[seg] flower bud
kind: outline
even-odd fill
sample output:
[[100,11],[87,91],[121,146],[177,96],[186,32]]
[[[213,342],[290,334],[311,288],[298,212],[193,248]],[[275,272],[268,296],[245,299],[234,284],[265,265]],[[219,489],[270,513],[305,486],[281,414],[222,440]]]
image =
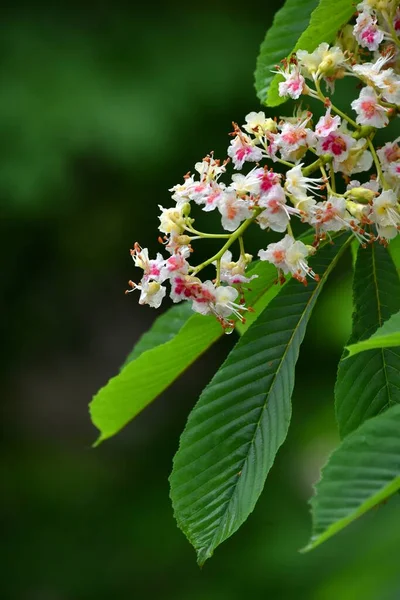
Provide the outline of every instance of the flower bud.
[[343,52],[346,52],[352,54],[357,54],[358,50],[358,45],[356,40],[353,34],[353,25],[347,24],[342,29],[339,34],[338,38],[336,40],[335,45],[339,45]]
[[273,133],[277,133],[278,130],[276,121],[275,120],[271,118],[267,118],[264,123],[263,126],[264,131],[267,132]]
[[190,236],[186,235],[178,235],[176,239],[178,245],[183,246],[189,245],[191,241],[191,240]]
[[182,215],[185,216],[189,216],[191,211],[191,208],[190,203],[186,202],[182,205],[181,211],[182,209]]
[[345,193],[345,197],[356,201],[362,203],[368,203],[372,201],[376,197],[377,193],[372,190],[365,187],[356,187],[352,188]]

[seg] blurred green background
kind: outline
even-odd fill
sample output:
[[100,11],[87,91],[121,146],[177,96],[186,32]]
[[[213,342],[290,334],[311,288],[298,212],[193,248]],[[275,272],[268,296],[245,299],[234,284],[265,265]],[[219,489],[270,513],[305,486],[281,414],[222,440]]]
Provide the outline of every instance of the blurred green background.
[[351,324],[351,279],[349,255],[326,288],[311,321],[297,370],[293,423],[255,511],[241,531],[222,546],[201,572],[196,565],[194,553],[173,521],[167,478],[185,420],[200,392],[235,341],[227,335],[180,380],[118,436],[94,450],[90,447],[96,436],[86,408],[93,394],[116,372],[137,339],[157,314],[123,294],[127,280],[135,276],[128,250],[136,240],[157,250],[157,203],[169,206],[169,189],[211,149],[224,158],[232,119],[242,123],[246,113],[260,108],[252,85],[257,51],[279,2],[254,2],[247,6],[237,0],[191,4],[175,1],[160,5],[115,1],[111,3],[4,3],[0,36],[1,59],[0,114],[0,182],[2,282],[1,307],[2,398],[1,507],[2,532],[0,599],[9,600],[93,600],[159,598],[166,600],[240,600],[244,598],[278,598],[324,600],[389,600],[400,598],[399,552],[400,528],[396,498],[309,555],[298,554],[311,532],[308,501],[320,467],[337,440],[333,411],[333,387],[336,365]]

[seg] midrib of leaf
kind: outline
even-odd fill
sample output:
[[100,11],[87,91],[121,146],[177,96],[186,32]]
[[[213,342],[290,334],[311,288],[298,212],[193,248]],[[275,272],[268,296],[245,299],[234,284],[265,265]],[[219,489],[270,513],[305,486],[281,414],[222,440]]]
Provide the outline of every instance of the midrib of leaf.
[[[310,306],[313,303],[315,296],[319,294],[321,288],[331,272],[336,265],[339,259],[350,243],[352,238],[349,238],[343,245],[324,273],[321,277],[319,283],[315,288],[307,302],[299,320],[296,325],[285,349],[276,371],[273,377],[270,385],[267,389],[265,393],[266,398],[260,410],[260,415],[255,425],[253,435],[250,441],[247,442],[249,449],[242,463],[240,473],[245,468],[248,461],[248,456],[250,452],[250,448],[254,445],[257,434],[259,430],[263,412],[267,408],[270,393],[274,386],[277,378],[285,361],[287,354],[292,348],[293,341],[304,320],[308,314]],[[225,524],[234,493],[236,489],[235,483],[232,487],[232,492],[228,503],[227,503],[224,516],[217,528],[212,540],[207,546],[211,547],[217,538],[220,531]]]
[[[377,273],[376,258],[375,251],[375,247],[373,244],[372,249],[373,280],[375,286],[377,305],[379,327],[381,327],[383,323],[381,305],[381,300],[379,290]],[[385,352],[383,348],[381,348],[381,356],[388,397],[388,402],[382,410],[385,410],[386,408],[394,403],[391,395],[389,381],[387,370],[387,366],[385,356]]]
[[[398,404],[400,400],[394,387],[397,387],[396,372],[398,357],[396,352],[387,348],[373,348],[346,358],[346,350],[339,365],[338,374],[335,390],[337,420],[342,438],[359,426],[363,421],[385,410],[392,405]],[[371,337],[398,308],[400,297],[400,283],[391,257],[388,251],[380,246],[373,245],[365,249],[359,247],[354,277],[354,299],[353,330],[347,345],[357,344]],[[362,385],[365,380],[365,372],[371,361],[375,363],[375,371],[371,375],[370,382],[374,381],[373,391],[367,386]],[[366,296],[362,284],[362,277],[365,277],[365,285],[369,291]]]

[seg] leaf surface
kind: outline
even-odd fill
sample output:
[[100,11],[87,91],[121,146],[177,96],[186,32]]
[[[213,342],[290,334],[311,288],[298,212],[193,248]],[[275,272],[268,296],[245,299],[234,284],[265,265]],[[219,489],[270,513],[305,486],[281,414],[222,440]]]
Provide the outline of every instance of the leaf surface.
[[[214,317],[206,317],[197,314],[190,317],[169,341],[141,352],[137,357],[126,364],[118,375],[109,380],[105,387],[101,388],[90,403],[90,411],[93,424],[101,431],[97,444],[114,435],[119,431],[163,391],[223,334],[221,326]],[[151,335],[142,343],[142,347],[152,339]],[[171,335],[170,327],[165,330],[167,336]],[[156,333],[159,339],[160,330]]]
[[[377,414],[392,405],[400,402],[400,347],[383,349],[372,349],[340,361],[335,389],[335,403],[337,419],[341,436],[345,436],[360,425],[364,420]],[[347,346],[349,346],[369,338],[394,313],[400,311],[400,282],[393,262],[386,248],[378,244],[372,244],[365,249],[359,248],[355,267],[353,287],[353,330]]]
[[315,487],[315,494],[311,501],[313,525],[313,535],[305,550],[311,550],[351,523],[360,516],[379,504],[400,489],[400,405],[395,405],[383,413],[366,421],[355,431],[350,434],[333,453],[322,471],[320,480]]
[[334,246],[327,245],[313,258],[312,267],[322,276],[319,284],[311,280],[307,287],[294,280],[289,281],[241,338],[203,393],[190,415],[177,452],[171,477],[171,496],[178,524],[197,551],[199,564],[203,564],[213,553],[217,546],[235,532],[253,510],[278,450],[286,437],[291,415],[291,398],[294,382],[294,369],[309,317],[324,283],[339,257],[350,242],[346,234],[338,238]]

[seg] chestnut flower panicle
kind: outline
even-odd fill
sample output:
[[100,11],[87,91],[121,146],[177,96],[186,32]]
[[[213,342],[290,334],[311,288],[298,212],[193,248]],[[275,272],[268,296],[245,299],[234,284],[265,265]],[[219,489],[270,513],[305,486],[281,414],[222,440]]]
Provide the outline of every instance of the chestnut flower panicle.
[[[182,182],[170,188],[173,205],[166,208],[160,206],[159,239],[167,253],[150,258],[149,251],[136,243],[131,251],[134,264],[141,272],[139,283],[129,282],[129,292],[139,291],[139,303],[158,308],[168,294],[172,302],[188,302],[195,313],[216,317],[227,333],[233,330],[236,320],[245,321],[247,294],[257,276],[252,270],[252,255],[245,250],[245,240],[249,226],[283,235],[280,240],[265,244],[266,248],[257,250],[257,257],[276,266],[278,283],[290,275],[304,284],[311,279],[318,281],[318,275],[308,263],[324,239],[334,242],[335,232],[348,231],[363,245],[375,243],[389,244],[400,232],[400,137],[388,142],[380,149],[373,146],[376,130],[386,128],[400,112],[400,91],[399,56],[400,10],[392,0],[366,0],[357,5],[358,12],[353,26],[347,25],[347,32],[352,30],[353,39],[339,47],[322,43],[312,52],[299,50],[274,71],[280,78],[279,95],[297,100],[310,97],[322,103],[323,114],[318,118],[299,104],[293,116],[270,118],[262,111],[248,113],[242,126],[234,123],[226,160],[220,161],[211,154],[195,164],[193,172],[185,175]],[[351,104],[356,118],[335,107],[330,98],[335,81],[344,77],[355,79],[360,86]],[[221,225],[217,232],[204,232],[197,228],[195,212],[219,212]],[[208,239],[220,241],[221,249],[198,265],[195,260],[197,244]],[[311,246],[293,236],[292,218],[310,226],[314,232],[314,240]],[[358,172],[367,174],[363,182],[354,177]],[[340,178],[347,184],[340,189]],[[209,269],[213,270],[214,278],[210,278]],[[208,279],[201,278],[204,269]]]

